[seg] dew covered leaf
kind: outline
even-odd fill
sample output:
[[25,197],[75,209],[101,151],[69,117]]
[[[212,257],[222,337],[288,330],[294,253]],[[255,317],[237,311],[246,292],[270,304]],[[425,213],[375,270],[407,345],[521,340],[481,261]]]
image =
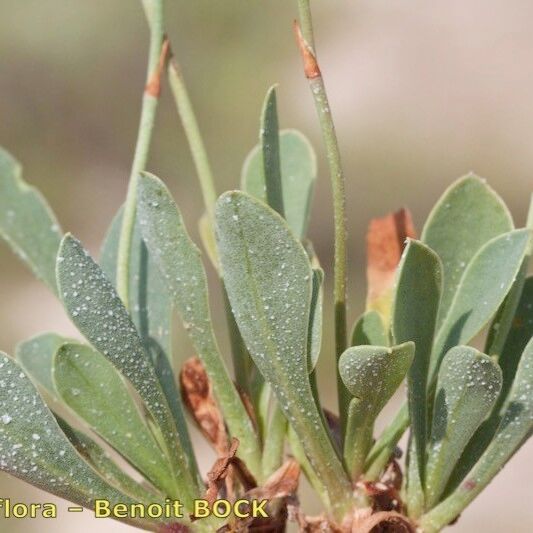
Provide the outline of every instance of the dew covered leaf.
[[[171,329],[172,307],[169,295],[161,275],[142,238],[137,217],[133,231],[130,255],[130,285],[129,289],[130,307],[130,315],[137,329],[146,352],[150,355],[158,378],[171,410],[185,449],[191,461],[195,460],[184,415],[183,409],[172,366]],[[113,219],[104,241],[100,256],[100,265],[110,281],[116,287],[117,260],[123,209],[122,207]]]
[[308,337],[309,317],[312,294],[312,271],[307,254],[282,218],[268,206],[244,193],[235,191],[221,195],[216,205],[216,232],[224,280],[232,309],[243,338],[256,365],[265,379],[271,386],[285,415],[297,433],[317,474],[328,487],[333,505],[343,506],[346,502],[346,492],[348,481],[324,427],[313,397],[308,376]]
[[437,503],[459,458],[475,431],[490,412],[501,390],[502,375],[499,366],[488,356],[470,347],[458,346],[451,349],[443,359],[438,375],[430,439],[428,445],[428,455],[425,479],[426,501],[429,509]]
[[63,419],[56,415],[56,420],[59,426],[72,445],[76,450],[98,473],[102,477],[110,484],[133,498],[139,502],[145,502],[149,504],[161,498],[161,494],[156,493],[153,489],[149,488],[146,484],[142,485],[134,480],[128,475],[113,461],[108,452],[87,435],[71,426]]
[[484,327],[499,308],[512,285],[530,245],[531,235],[530,230],[523,229],[512,231],[498,236],[486,243],[471,260],[463,274],[447,315],[438,333],[431,362],[430,375],[435,376],[440,361],[444,355],[451,347],[467,343]]
[[310,307],[310,316],[308,340],[309,344],[308,348],[309,358],[309,372],[313,371],[317,365],[320,353],[322,341],[322,327],[323,319],[322,315],[323,293],[322,287],[324,276],[322,269],[313,269],[313,278],[312,297]]
[[439,326],[443,322],[458,288],[465,269],[475,255],[485,243],[497,236],[512,230],[513,226],[511,215],[501,198],[488,186],[484,180],[472,174],[470,174],[454,182],[444,193],[432,210],[423,229],[421,240],[438,254],[443,264],[443,290],[441,308],[439,316]]
[[413,360],[415,348],[414,343],[407,342],[400,345],[391,347],[379,346],[355,346],[347,349],[341,356],[339,360],[339,372],[344,384],[349,391],[351,395],[363,402],[370,417],[376,417],[398,388],[403,380]]
[[489,446],[458,488],[422,519],[421,524],[424,530],[436,531],[455,519],[483,489],[487,486],[531,435],[533,430],[533,396],[531,392],[533,380],[533,339],[531,339],[523,352],[512,388],[502,409],[502,419],[494,437]]
[[385,330],[381,315],[376,311],[365,311],[357,320],[354,325],[351,336],[351,345],[354,346],[366,345],[379,346],[388,346],[390,343],[387,332]]
[[58,399],[58,395],[53,380],[52,371],[54,355],[63,344],[70,341],[63,336],[50,332],[38,335],[20,343],[16,349],[16,359],[35,383],[41,387],[54,399]]
[[[88,508],[93,508],[94,499],[106,499],[113,505],[119,503],[134,504],[130,498],[103,480],[77,453],[59,427],[54,417],[44,403],[31,381],[19,365],[4,354],[0,354],[0,469],[41,489]],[[139,527],[152,528],[147,520],[126,518],[125,520]]]
[[[439,257],[427,246],[420,241],[409,240],[403,254],[398,270],[392,313],[392,335],[394,342],[400,343],[411,341],[415,343],[414,361],[408,373],[408,402],[413,441],[409,455],[416,453],[419,475],[423,476],[425,459],[428,412],[427,389],[428,372],[442,289],[442,267]],[[410,461],[415,459],[410,456]]]
[[[307,138],[300,132],[296,130],[281,130],[279,136],[281,167],[281,178],[284,208],[284,215],[290,228],[300,240],[304,238],[308,227],[310,210],[317,170],[316,157],[312,146]],[[243,166],[241,182],[241,186],[244,191],[261,200],[267,202],[264,170],[262,166],[262,156],[259,144],[249,154]]]
[[344,456],[353,478],[357,479],[363,470],[366,458],[372,444],[373,428],[375,420],[383,408],[401,384],[412,362],[414,354],[414,345],[411,341],[401,345],[392,347],[368,346],[355,346],[347,349],[341,356],[339,360],[339,373],[344,384],[353,397],[349,404],[347,426],[344,447]]
[[185,452],[168,404],[155,372],[151,359],[146,353],[133,323],[114,288],[98,265],[94,262],[78,241],[70,235],[65,235],[59,251],[57,267],[57,277],[60,294],[67,312],[80,331],[100,353],[104,355],[131,383],[145,404],[153,419],[159,428],[166,447],[167,458],[173,467],[172,474],[180,491],[179,496],[186,507],[191,505],[191,500],[196,494],[188,456]]
[[124,380],[108,360],[90,347],[79,344],[70,343],[62,345],[56,354],[53,369],[54,381],[58,392],[63,401],[98,434],[123,456],[156,486],[171,494],[173,490],[172,480],[168,474],[170,468],[163,452],[158,446],[143,420],[128,390]]
[[533,277],[529,277],[525,282],[512,325],[500,356],[498,362],[502,370],[503,379],[501,392],[491,415],[480,427],[470,441],[462,456],[452,476],[450,483],[452,489],[461,481],[474,465],[490,443],[500,423],[505,409],[502,410],[514,380],[521,357],[528,343],[533,336]]
[[22,260],[27,263],[35,275],[45,283],[53,292],[57,292],[55,273],[55,261],[61,238],[61,231],[57,221],[48,204],[39,191],[25,182],[22,178],[22,170],[20,164],[6,151],[0,147],[0,235],[13,249]]
[[259,448],[252,422],[228,374],[214,336],[209,309],[207,282],[199,251],[188,235],[181,215],[167,188],[161,180],[152,175],[144,174],[139,178],[138,205],[138,214],[143,237],[162,275],[174,303],[179,312],[195,348],[204,365],[232,436],[240,440],[239,455],[247,459],[249,467],[255,472],[259,472]]

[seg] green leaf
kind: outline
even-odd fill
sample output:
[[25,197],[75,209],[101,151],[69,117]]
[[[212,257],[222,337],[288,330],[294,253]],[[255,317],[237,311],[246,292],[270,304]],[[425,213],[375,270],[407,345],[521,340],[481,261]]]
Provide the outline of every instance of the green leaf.
[[257,476],[260,471],[260,450],[252,423],[226,369],[213,332],[208,301],[207,282],[199,251],[187,233],[181,215],[166,186],[155,176],[144,174],[139,178],[138,201],[138,213],[143,237],[166,282],[167,288],[179,312],[196,350],[204,365],[231,434],[240,440],[239,454],[247,460],[248,466]]
[[277,213],[261,202],[244,193],[236,191],[223,194],[216,203],[216,232],[224,280],[231,305],[243,338],[252,357],[266,381],[270,384],[282,410],[297,433],[318,476],[328,488],[330,501],[336,512],[344,511],[350,504],[350,484],[324,427],[313,397],[308,376],[308,335],[309,317],[312,294],[312,272],[307,254],[284,221]]
[[345,386],[354,398],[350,402],[347,427],[344,446],[344,457],[354,480],[363,472],[365,460],[372,444],[373,428],[375,420],[383,408],[401,384],[413,360],[415,347],[412,341],[404,344],[390,348],[377,346],[357,346],[349,348],[342,354],[339,360],[339,372]]
[[22,260],[27,263],[35,275],[45,283],[53,292],[57,292],[55,274],[55,261],[61,238],[61,231],[57,221],[46,201],[38,190],[28,185],[22,178],[22,170],[20,164],[6,151],[0,147],[0,236],[5,239]]
[[[398,270],[392,313],[392,335],[395,342],[413,341],[416,345],[414,360],[408,375],[408,400],[412,437],[409,448],[409,462],[411,466],[411,472],[415,473],[413,462],[416,460],[416,472],[422,482],[424,478],[424,473],[428,412],[427,386],[428,372],[442,289],[442,265],[438,256],[430,248],[419,241],[409,240],[402,256]],[[421,500],[421,496],[408,489],[408,497],[411,513],[417,514],[415,502]],[[413,482],[408,485],[411,489],[418,486]]]
[[117,293],[100,268],[90,257],[79,242],[70,235],[66,235],[63,239],[58,257],[57,272],[59,291],[68,314],[81,332],[99,352],[103,354],[131,383],[140,396],[160,430],[166,446],[167,457],[172,466],[172,472],[179,495],[186,509],[191,508],[193,499],[197,496],[196,486],[193,480],[188,456],[185,452],[168,404],[157,377],[151,360],[144,350],[142,343],[132,322]]
[[485,244],[472,259],[465,271],[459,283],[455,296],[437,337],[431,363],[430,375],[435,376],[440,361],[444,355],[451,347],[469,342],[488,322],[502,303],[512,285],[530,245],[531,235],[530,230],[523,229],[509,232],[494,238]]
[[[172,367],[171,328],[172,308],[170,298],[160,273],[143,240],[137,219],[135,220],[130,255],[130,284],[129,291],[131,316],[143,343],[146,353],[150,355],[158,378],[171,410],[185,450],[192,465],[195,460],[181,401],[181,395],[178,389]],[[102,246],[100,262],[102,269],[116,288],[117,261],[123,208],[121,208],[114,218]]]
[[449,351],[444,358],[438,376],[431,434],[428,449],[428,457],[425,481],[427,507],[431,508],[438,503],[439,499],[460,456],[473,434],[491,410],[501,390],[502,374],[498,365],[488,356],[470,347],[458,346]]
[[145,502],[149,504],[155,501],[162,499],[162,495],[157,493],[146,485],[142,485],[138,483],[125,473],[110,457],[107,451],[86,435],[70,426],[67,422],[56,415],[56,419],[59,426],[65,435],[76,450],[98,473],[102,477],[111,485],[116,487],[121,491],[130,496],[139,502]]
[[322,286],[324,277],[324,273],[322,269],[313,269],[313,278],[312,297],[310,307],[310,316],[308,340],[309,366],[309,372],[312,372],[316,367],[320,353],[322,340],[322,326],[323,320],[322,313],[323,295]]
[[267,200],[268,204],[282,216],[284,216],[284,202],[281,177],[280,148],[278,119],[277,112],[276,85],[269,88],[265,98],[261,115],[260,139],[262,166],[265,179],[265,187]]
[[63,401],[98,434],[104,439],[154,484],[165,491],[167,495],[172,495],[174,489],[171,476],[169,476],[170,467],[164,454],[155,441],[143,420],[128,390],[125,382],[112,365],[100,354],[91,348],[80,344],[64,344],[56,354],[53,368],[54,380],[58,392]]
[[443,264],[443,289],[439,322],[439,326],[444,321],[458,288],[465,269],[475,255],[485,243],[497,236],[512,230],[513,226],[511,215],[501,198],[488,186],[484,180],[470,173],[451,185],[437,203],[429,215],[422,233],[421,240],[439,255]]
[[[296,130],[282,130],[279,135],[281,166],[281,174],[284,209],[284,215],[290,228],[301,241],[304,237],[308,228],[310,210],[317,170],[316,157],[312,146],[307,138],[300,132]],[[260,145],[257,145],[249,154],[244,164],[241,181],[241,186],[243,190],[266,203],[267,201],[264,171],[262,167],[262,158]]]
[[354,325],[351,336],[351,342],[352,346],[368,345],[377,346],[388,346],[390,343],[387,332],[385,330],[381,315],[376,311],[373,310],[364,312],[357,320]]
[[[20,366],[4,354],[0,354],[0,469],[41,489],[90,509],[94,507],[94,499],[107,499],[114,507],[117,503],[134,504],[130,498],[107,483],[88,465],[83,461],[62,432],[54,417],[45,404],[32,383]],[[149,520],[125,518],[125,521],[138,527],[153,529],[153,523],[159,520]]]
[[455,519],[483,489],[487,486],[514,454],[525,442],[531,435],[533,428],[533,397],[531,390],[533,379],[533,339],[531,339],[523,352],[513,385],[504,406],[502,419],[494,438],[489,446],[461,485],[449,496],[435,508],[422,518],[420,525],[423,531],[430,533],[436,532]]
[[450,480],[449,488],[455,488],[471,469],[490,443],[499,425],[504,414],[504,409],[502,410],[513,383],[522,354],[533,335],[533,277],[529,277],[525,282],[518,306],[512,324],[500,357],[498,361],[502,370],[503,380],[501,392],[491,415],[481,426],[470,441],[461,458]]
[[54,356],[58,349],[66,342],[71,341],[63,336],[53,333],[44,333],[31,338],[19,344],[16,349],[16,358],[20,364],[31,378],[35,384],[41,387],[54,399],[58,400],[58,394],[53,381],[52,370]]

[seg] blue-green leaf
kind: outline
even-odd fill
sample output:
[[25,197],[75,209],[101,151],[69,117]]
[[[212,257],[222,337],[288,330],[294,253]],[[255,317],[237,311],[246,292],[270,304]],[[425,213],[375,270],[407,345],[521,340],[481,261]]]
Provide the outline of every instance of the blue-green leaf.
[[177,489],[186,508],[190,508],[192,501],[197,495],[195,480],[191,474],[192,468],[175,425],[170,408],[156,375],[151,359],[146,353],[134,325],[115,290],[101,269],[90,257],[79,242],[70,235],[65,235],[59,251],[57,267],[57,276],[60,295],[69,315],[78,328],[97,350],[109,359],[118,370],[129,380],[140,396],[161,432]]
[[[113,506],[119,503],[132,504],[136,502],[103,480],[88,464],[83,461],[62,432],[52,414],[46,406],[32,383],[20,366],[4,354],[0,352],[0,469],[46,491],[90,509],[94,507],[94,499],[107,499]],[[155,520],[134,519],[125,517],[126,522],[152,530]]]
[[321,268],[313,269],[313,280],[312,297],[310,307],[310,318],[308,338],[309,368],[309,372],[313,371],[317,365],[320,353],[322,341],[322,327],[323,319],[322,314],[323,292],[322,287],[324,274]]
[[430,533],[439,531],[446,525],[453,521],[469,504],[492,480],[514,454],[525,442],[531,436],[533,429],[533,396],[531,392],[533,380],[533,339],[531,339],[525,349],[520,361],[512,388],[509,394],[502,411],[502,419],[497,431],[491,443],[466,478],[456,490],[436,507],[423,517],[420,523],[421,529]]
[[353,479],[357,479],[364,469],[365,460],[372,444],[373,428],[375,420],[383,408],[401,384],[413,360],[415,345],[410,342],[392,348],[376,346],[355,346],[347,349],[341,356],[339,360],[339,372],[345,386],[353,397],[349,407],[347,427],[344,445],[344,457]]
[[231,305],[245,343],[260,372],[272,388],[285,415],[297,433],[316,472],[329,491],[330,503],[337,512],[350,506],[350,484],[328,436],[312,394],[308,374],[308,337],[309,317],[312,293],[312,272],[308,256],[283,219],[265,204],[244,193],[235,191],[222,195],[216,203],[216,232],[224,280]]
[[495,237],[513,229],[513,223],[510,213],[501,198],[488,186],[484,180],[471,173],[453,183],[442,196],[429,215],[422,233],[421,240],[439,255],[443,264],[443,290],[439,324],[444,321],[460,283],[464,270],[483,245]]
[[170,467],[163,452],[158,446],[141,416],[128,390],[125,382],[111,363],[100,354],[88,346],[69,343],[62,346],[56,353],[53,370],[55,387],[63,401],[83,420],[155,485],[165,491],[167,495],[173,494],[172,478],[169,474]]
[[368,345],[377,346],[388,346],[390,343],[387,332],[386,333],[380,313],[374,310],[364,312],[359,318],[358,318],[354,325],[351,336],[351,342],[352,346]]
[[451,347],[469,342],[488,322],[502,303],[512,285],[530,245],[531,235],[530,230],[522,229],[512,231],[496,237],[485,244],[472,259],[465,270],[447,314],[439,331],[436,341],[431,363],[430,375],[435,376],[440,361],[444,355]]
[[0,236],[5,239],[22,260],[26,262],[38,278],[45,282],[52,291],[56,292],[55,265],[56,257],[61,238],[61,231],[57,221],[46,201],[37,189],[28,185],[22,178],[22,170],[20,164],[6,151],[0,147]]
[[163,182],[154,176],[144,174],[139,178],[138,205],[138,214],[143,237],[164,278],[167,288],[191,338],[196,350],[204,365],[231,434],[240,440],[239,454],[247,460],[249,468],[257,475],[260,471],[260,450],[252,423],[226,369],[213,332],[208,301],[207,282],[199,251],[190,238],[185,228],[181,214]]
[[431,433],[428,449],[428,457],[425,476],[426,504],[429,509],[436,505],[461,454],[476,430],[489,413],[501,390],[502,374],[498,365],[488,356],[470,347],[458,346],[449,351],[443,359],[438,375]]
[[[279,138],[280,148],[282,188],[284,207],[284,215],[290,228],[299,239],[303,239],[307,230],[314,186],[317,174],[317,166],[315,153],[308,139],[300,132],[296,130],[281,130]],[[267,202],[264,170],[262,166],[261,148],[258,144],[250,153],[245,162],[242,173],[242,189],[258,199]]]

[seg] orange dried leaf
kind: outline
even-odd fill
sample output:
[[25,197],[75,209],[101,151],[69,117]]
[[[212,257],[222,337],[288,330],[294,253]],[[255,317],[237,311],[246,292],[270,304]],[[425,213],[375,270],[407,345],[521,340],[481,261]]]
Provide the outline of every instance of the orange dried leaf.
[[185,361],[180,374],[181,391],[184,403],[203,434],[213,445],[216,451],[221,454],[227,451],[228,443],[228,437],[222,415],[214,398],[212,387],[204,368],[201,362],[196,356]]
[[381,313],[386,325],[389,321],[390,306],[396,269],[402,254],[406,238],[416,238],[416,233],[409,209],[402,208],[395,213],[391,213],[382,218],[371,219],[367,233],[367,281],[368,285],[366,310],[375,310]]

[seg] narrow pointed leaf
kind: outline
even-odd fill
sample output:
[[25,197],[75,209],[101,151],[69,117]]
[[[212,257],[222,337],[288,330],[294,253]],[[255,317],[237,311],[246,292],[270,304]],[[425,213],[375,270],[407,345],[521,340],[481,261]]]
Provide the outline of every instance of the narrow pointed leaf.
[[368,345],[377,346],[387,346],[391,343],[385,330],[381,316],[377,311],[365,311],[358,319],[354,325],[351,336],[351,342],[352,346]]
[[265,178],[265,186],[267,203],[282,216],[284,216],[284,202],[281,177],[280,148],[278,119],[277,110],[276,86],[272,86],[267,92],[263,106],[261,117],[260,140],[262,165]]
[[344,457],[353,478],[357,479],[364,469],[364,464],[372,443],[373,427],[376,418],[402,382],[412,362],[414,355],[414,345],[411,341],[404,344],[390,348],[377,346],[357,346],[349,348],[342,354],[339,360],[339,372],[345,386],[353,397],[349,406],[347,427],[344,446]]
[[168,474],[170,468],[164,454],[158,446],[141,417],[137,407],[129,393],[125,382],[110,362],[92,348],[79,344],[64,344],[56,354],[54,365],[54,380],[56,388],[64,402],[98,434],[104,439],[154,484],[170,494],[173,492],[172,479]]
[[502,376],[499,366],[489,357],[471,347],[457,346],[449,351],[443,360],[438,376],[431,434],[428,450],[428,457],[425,480],[427,503],[428,509],[437,504],[444,490],[455,465],[468,442],[481,423],[490,412],[501,390]]
[[[428,372],[442,288],[442,265],[437,255],[430,248],[419,241],[409,240],[398,269],[392,316],[392,333],[395,343],[412,341],[416,344],[414,362],[408,374],[408,400],[410,419],[412,430],[412,446],[410,446],[410,462],[415,460],[411,455],[416,453],[418,475],[423,479],[424,471],[428,413],[427,386]],[[416,497],[412,494],[410,500]]]
[[502,419],[494,438],[489,446],[466,478],[456,490],[435,508],[422,518],[420,525],[424,531],[433,532],[439,531],[446,525],[454,520],[469,504],[492,480],[531,435],[533,430],[533,397],[531,390],[533,379],[533,339],[531,339],[524,351],[517,370],[515,381],[504,406]]
[[216,229],[220,258],[227,291],[236,320],[249,351],[262,375],[271,386],[285,415],[297,433],[317,473],[329,490],[332,503],[337,511],[348,505],[347,495],[350,491],[348,480],[336,455],[313,398],[308,375],[308,329],[312,290],[312,272],[307,254],[282,218],[265,204],[242,192],[231,192],[220,196],[216,206]]
[[[5,355],[0,353],[0,410],[0,469],[46,491],[90,509],[94,504],[94,499],[108,499],[112,505],[119,503],[131,504],[135,503],[127,496],[104,481],[77,453],[59,427],[54,417],[44,403],[31,381],[16,363]],[[125,518],[126,521],[135,525],[152,529],[148,520]]]
[[[289,226],[297,237],[302,240],[306,234],[317,171],[316,155],[308,139],[300,132],[296,130],[281,130],[279,136],[280,150],[282,190],[284,206],[284,215]],[[243,166],[241,182],[241,186],[244,191],[261,200],[267,202],[264,170],[262,164],[262,157],[260,145],[257,145],[249,154]]]
[[22,178],[22,170],[20,164],[6,151],[0,147],[0,236],[5,239],[17,254],[31,269],[36,276],[47,284],[52,291],[56,293],[55,266],[55,261],[61,238],[61,231],[57,221],[46,201],[37,189],[27,184]]
[[144,350],[141,340],[117,293],[100,268],[90,257],[78,241],[68,234],[63,239],[58,257],[57,276],[61,298],[71,318],[78,328],[97,350],[101,353],[129,380],[140,396],[160,430],[166,446],[166,452],[173,469],[172,473],[184,504],[188,508],[196,495],[195,486],[191,474],[191,466],[182,445],[167,401],[157,377],[151,360]]
[[313,269],[313,281],[312,296],[310,308],[310,318],[308,340],[309,344],[308,348],[309,358],[309,372],[313,371],[317,365],[320,353],[322,340],[322,321],[323,323],[322,312],[323,294],[322,285],[324,277],[324,272],[320,269]]
[[144,174],[139,179],[138,213],[143,237],[164,278],[167,288],[181,316],[199,356],[202,360],[229,428],[231,435],[239,439],[240,443],[239,452],[248,462],[249,469],[258,474],[260,466],[259,448],[252,423],[226,369],[213,332],[208,301],[207,282],[199,251],[190,238],[184,226],[183,219],[166,186],[155,176]]
[[469,342],[488,322],[502,303],[512,285],[530,245],[531,235],[530,230],[524,229],[509,232],[499,236],[486,243],[472,259],[462,277],[447,315],[442,325],[436,340],[434,352],[431,363],[430,375],[435,376],[440,361],[444,355],[451,347]]
[[450,186],[432,210],[423,229],[421,240],[437,253],[443,262],[443,291],[439,325],[444,321],[460,283],[464,270],[483,245],[495,237],[514,229],[511,216],[503,201],[481,178],[471,174],[460,179]]
[[[161,275],[142,238],[137,219],[133,231],[130,259],[130,286],[129,290],[131,317],[143,342],[144,348],[151,358],[160,383],[174,417],[175,422],[191,464],[194,464],[195,460],[179,392],[172,367],[171,328],[172,308],[170,299]],[[101,250],[100,262],[102,269],[112,283],[116,287],[117,260],[122,219],[122,207],[112,221]]]

